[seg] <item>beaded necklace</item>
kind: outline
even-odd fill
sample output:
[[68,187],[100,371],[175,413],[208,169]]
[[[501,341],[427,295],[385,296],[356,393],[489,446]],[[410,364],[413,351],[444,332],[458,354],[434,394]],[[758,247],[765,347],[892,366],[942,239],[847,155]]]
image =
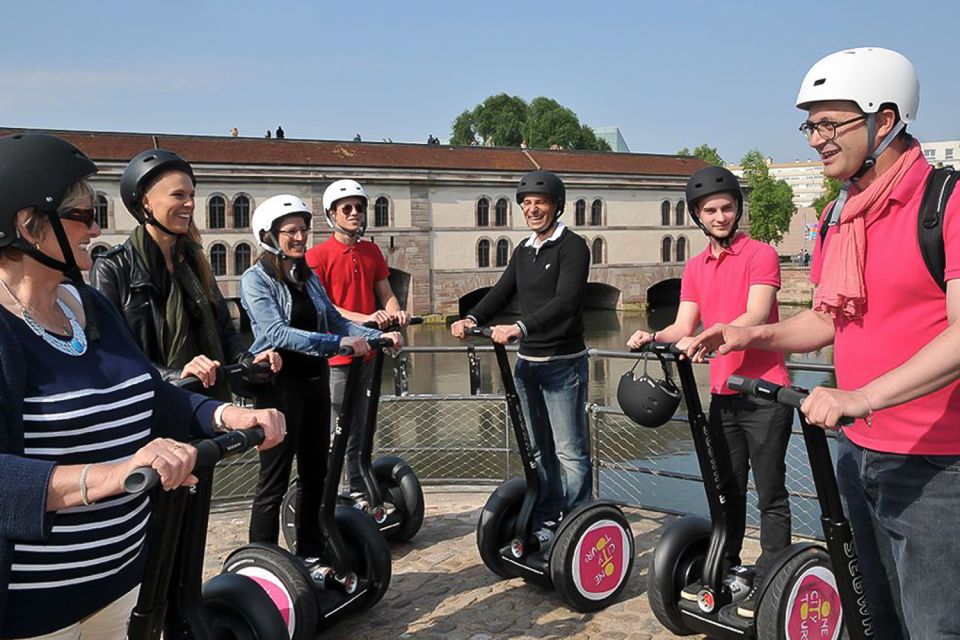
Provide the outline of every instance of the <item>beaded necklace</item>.
[[13,292],[4,280],[0,279],[0,284],[14,303],[20,313],[23,320],[35,335],[39,336],[48,344],[60,352],[73,356],[81,356],[86,352],[87,348],[86,336],[76,317],[67,305],[58,299],[57,303],[69,323],[69,327],[65,324],[63,328],[65,334],[73,334],[65,339],[47,331],[28,311],[26,307]]

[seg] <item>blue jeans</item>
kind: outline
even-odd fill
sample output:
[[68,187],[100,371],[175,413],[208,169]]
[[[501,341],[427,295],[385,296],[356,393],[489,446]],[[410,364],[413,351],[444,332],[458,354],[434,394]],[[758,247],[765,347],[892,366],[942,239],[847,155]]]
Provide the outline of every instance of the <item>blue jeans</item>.
[[957,531],[960,520],[960,455],[934,456],[883,453],[861,448],[841,434],[838,440],[837,479],[844,505],[851,523],[866,593],[878,638],[909,638],[913,640],[960,638],[960,595],[956,583],[960,570],[960,555],[957,551]]
[[533,517],[535,527],[548,520],[556,520],[561,513],[568,513],[575,507],[592,498],[592,468],[588,430],[585,411],[588,380],[588,359],[585,353],[582,357],[544,362],[532,362],[517,358],[515,370],[515,380],[541,481],[541,491]]

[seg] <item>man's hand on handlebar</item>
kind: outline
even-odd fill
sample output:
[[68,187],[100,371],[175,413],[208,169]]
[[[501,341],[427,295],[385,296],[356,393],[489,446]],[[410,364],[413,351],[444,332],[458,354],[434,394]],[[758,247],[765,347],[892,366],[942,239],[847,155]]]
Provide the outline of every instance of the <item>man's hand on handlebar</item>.
[[514,343],[520,340],[523,336],[522,329],[516,324],[508,325],[495,325],[491,327],[491,340],[496,343],[505,345]]
[[382,329],[393,324],[395,320],[394,316],[382,309],[376,311],[368,316],[363,322],[374,322],[378,328]]
[[454,322],[451,326],[451,334],[455,337],[461,339],[466,339],[466,329],[468,328],[477,326],[473,319],[469,318],[464,319]]
[[870,406],[862,391],[847,391],[819,386],[813,389],[802,404],[801,410],[810,424],[830,429],[835,429],[839,420],[844,416],[852,418],[865,418],[872,413]]
[[390,352],[397,353],[403,347],[404,343],[402,335],[398,332],[394,331],[395,332],[384,333],[382,337],[387,338],[391,340],[392,344],[389,348]]

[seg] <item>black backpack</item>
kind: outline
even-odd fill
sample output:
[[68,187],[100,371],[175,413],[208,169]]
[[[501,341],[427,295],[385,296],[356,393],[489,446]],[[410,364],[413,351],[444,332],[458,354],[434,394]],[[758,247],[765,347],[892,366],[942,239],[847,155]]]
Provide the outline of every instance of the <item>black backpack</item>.
[[[944,279],[945,259],[942,225],[944,212],[960,173],[949,167],[933,169],[928,179],[918,213],[918,239],[922,257],[931,275],[942,291],[946,291],[946,284]],[[819,232],[820,249],[822,250],[829,224],[821,224]],[[821,217],[821,221],[828,220],[835,203],[831,203],[830,207],[826,209]]]

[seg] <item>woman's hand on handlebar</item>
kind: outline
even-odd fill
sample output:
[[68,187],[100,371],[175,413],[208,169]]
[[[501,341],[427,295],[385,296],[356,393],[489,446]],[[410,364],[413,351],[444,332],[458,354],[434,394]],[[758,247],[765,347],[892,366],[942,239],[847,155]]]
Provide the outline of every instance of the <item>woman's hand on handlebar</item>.
[[814,388],[803,402],[800,409],[810,424],[830,429],[835,429],[839,420],[843,417],[858,418],[867,418],[872,412],[866,397],[862,391],[846,391],[838,389],[819,386]]
[[451,326],[451,333],[455,338],[463,339],[467,337],[465,332],[467,328],[473,327],[477,326],[473,319],[469,318],[464,319],[454,322]]
[[353,356],[364,356],[370,352],[370,347],[365,338],[361,336],[343,336],[340,341],[339,345],[342,347],[350,347],[353,351]]
[[118,465],[115,484],[118,493],[124,491],[123,486],[124,480],[130,472],[139,467],[151,467],[156,470],[160,477],[163,489],[168,491],[183,486],[194,486],[198,480],[192,473],[197,459],[197,451],[192,445],[167,438],[156,438],[140,449],[130,458]]
[[653,333],[642,330],[638,330],[631,335],[626,344],[632,349],[638,349],[653,341]]
[[282,358],[279,353],[278,353],[271,348],[256,355],[253,360],[254,363],[269,362],[270,366],[270,370],[274,373],[278,373],[282,367]]
[[217,369],[220,365],[219,361],[213,360],[203,355],[198,355],[185,365],[181,372],[180,378],[182,379],[191,376],[195,377],[200,381],[204,388],[208,388],[212,386],[216,383]]
[[402,335],[398,332],[394,331],[395,332],[384,333],[383,337],[392,340],[392,346],[388,348],[391,352],[396,353],[402,348],[404,343]]
[[222,411],[221,420],[225,428],[232,430],[244,430],[259,426],[264,430],[265,438],[262,444],[257,447],[261,452],[281,443],[286,434],[285,415],[275,409],[248,409],[230,404]]

